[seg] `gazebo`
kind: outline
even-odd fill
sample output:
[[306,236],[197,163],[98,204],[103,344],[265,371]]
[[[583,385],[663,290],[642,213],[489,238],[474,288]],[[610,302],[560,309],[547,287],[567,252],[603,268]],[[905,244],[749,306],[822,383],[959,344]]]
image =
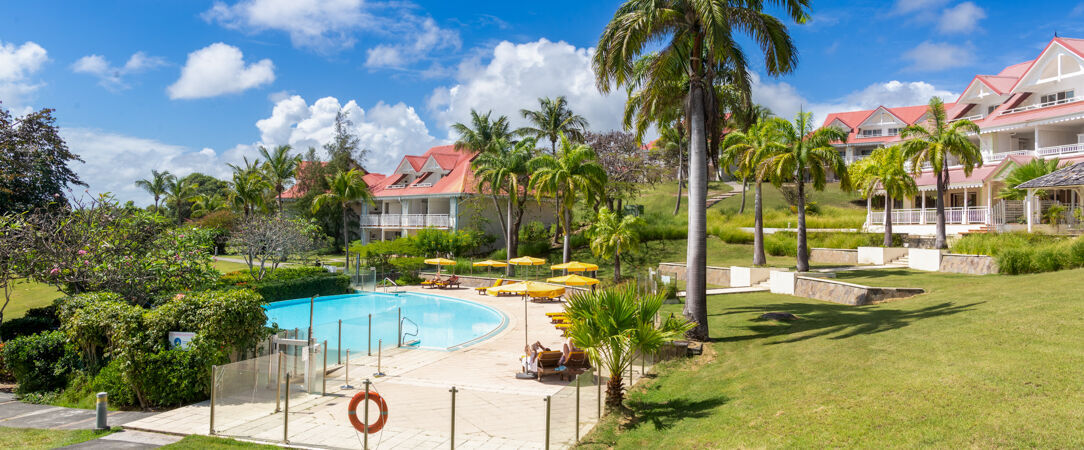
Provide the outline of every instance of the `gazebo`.
[[1068,190],[1076,190],[1084,199],[1084,161],[1060,169],[1047,175],[1041,176],[1020,184],[1015,188],[1026,190],[1025,208],[1027,219],[1027,231],[1032,232],[1034,217],[1037,210],[1035,203],[1036,191],[1041,189],[1054,188]]

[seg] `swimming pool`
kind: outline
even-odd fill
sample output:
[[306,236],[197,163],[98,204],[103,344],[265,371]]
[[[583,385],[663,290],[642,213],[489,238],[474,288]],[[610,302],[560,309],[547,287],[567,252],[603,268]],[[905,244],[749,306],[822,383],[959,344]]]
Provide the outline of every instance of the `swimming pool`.
[[[363,353],[371,346],[374,353],[381,339],[385,348],[396,347],[401,313],[404,344],[426,349],[453,350],[472,345],[496,334],[507,325],[507,317],[496,309],[477,303],[449,297],[419,293],[387,293],[362,292],[354,294],[318,297],[313,306],[313,335],[318,342],[327,340],[330,348],[338,349],[339,320],[342,319],[341,348]],[[300,329],[303,336],[309,325],[310,298],[273,302],[266,307],[269,325],[276,322],[281,329]],[[370,314],[372,324],[370,337]]]

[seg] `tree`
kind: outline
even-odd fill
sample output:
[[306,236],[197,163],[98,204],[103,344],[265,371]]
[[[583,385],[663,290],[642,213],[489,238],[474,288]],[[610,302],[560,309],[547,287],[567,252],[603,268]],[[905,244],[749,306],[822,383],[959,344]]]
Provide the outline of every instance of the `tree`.
[[179,179],[175,176],[171,175],[167,178],[166,189],[166,198],[167,204],[172,204],[175,211],[175,215],[177,224],[181,223],[184,217],[184,213],[195,196],[199,185],[186,178]]
[[687,167],[684,165],[687,141],[682,124],[665,124],[659,128],[660,136],[656,142],[656,146],[666,155],[676,155],[677,161],[677,166],[676,175],[678,186],[673,213],[676,216],[680,211],[682,196],[682,190],[684,183],[684,179],[687,173]]
[[369,153],[368,149],[361,147],[359,138],[351,132],[352,123],[344,112],[340,110],[336,114],[334,128],[335,133],[332,141],[323,146],[327,153],[332,170],[332,175],[340,171],[347,171],[353,169],[362,169],[362,175],[365,174],[363,167]]
[[[361,171],[357,169],[352,169],[348,171],[338,173],[333,177],[326,179],[329,187],[327,192],[318,195],[314,200],[312,208],[314,213],[327,204],[334,204],[342,208],[342,215],[344,246],[344,251],[349,252],[349,241],[347,225],[347,215],[350,210],[349,204],[361,201],[364,208],[374,204],[374,199],[365,182]],[[345,270],[349,273],[349,256],[347,254]]]
[[980,130],[978,126],[969,120],[958,120],[950,123],[947,119],[943,101],[937,97],[932,97],[929,103],[928,118],[925,125],[915,124],[905,128],[899,133],[903,140],[903,155],[911,164],[911,168],[916,174],[922,171],[924,165],[929,164],[934,172],[936,179],[936,213],[937,217],[935,247],[941,249],[947,248],[944,203],[944,194],[950,182],[949,177],[950,158],[955,159],[964,171],[965,175],[970,176],[973,169],[982,165],[982,157],[979,148],[969,140],[968,134],[978,135]]
[[845,162],[836,149],[832,146],[832,142],[846,142],[847,134],[836,127],[824,127],[814,130],[811,113],[799,112],[793,123],[780,119],[771,120],[783,147],[779,152],[773,152],[764,162],[768,177],[778,186],[785,182],[795,182],[797,194],[797,272],[807,272],[809,268],[806,226],[805,183],[809,180],[815,190],[820,191],[825,187],[828,173],[834,173],[840,180],[840,187],[845,190],[849,189],[849,178]]
[[264,178],[257,172],[241,170],[235,167],[232,180],[229,201],[234,207],[240,210],[245,218],[249,217],[253,212],[263,209],[265,205],[264,198],[264,194],[270,187]]
[[753,264],[759,266],[767,264],[764,246],[762,185],[768,175],[764,162],[774,154],[784,150],[775,124],[769,120],[763,120],[750,127],[747,132],[735,131],[727,135],[723,143],[723,149],[720,165],[724,167],[733,168],[734,172],[745,174],[743,179],[747,176],[753,178],[755,188],[754,201],[754,247]]
[[892,204],[894,199],[901,199],[918,194],[917,185],[905,166],[905,161],[900,145],[875,149],[871,155],[854,163],[848,170],[852,184],[859,189],[867,200],[874,196],[879,188],[885,192],[884,246],[889,248],[892,244]]
[[30,275],[29,269],[31,262],[30,258],[31,250],[30,239],[32,235],[28,232],[26,223],[22,215],[5,214],[0,216],[0,285],[3,289],[3,304],[0,308],[0,324],[3,324],[3,314],[10,302],[14,283],[19,280]]
[[[739,108],[733,111],[726,119],[727,127],[732,130],[746,132],[759,122],[768,120],[773,115],[769,109],[759,104],[754,104],[747,108]],[[720,166],[724,172],[742,180],[742,199],[738,214],[743,214],[746,206],[746,195],[749,180],[754,177],[753,173],[744,170],[740,167],[728,166],[721,161]]]
[[717,117],[717,111],[705,92],[716,77],[715,70],[721,66],[730,66],[737,74],[747,74],[746,58],[733,31],[749,35],[761,47],[769,76],[791,72],[797,63],[797,54],[784,23],[761,10],[765,4],[778,6],[795,22],[804,23],[808,17],[809,0],[774,0],[766,2],[742,2],[723,0],[628,0],[620,6],[604,30],[593,59],[597,87],[603,92],[634,82],[633,64],[648,46],[664,45],[645,76],[648,85],[671,83],[683,76],[688,78],[685,107],[690,140],[689,161],[689,229],[687,247],[687,297],[685,315],[698,324],[690,333],[691,338],[704,340],[708,337],[706,303],[706,221],[708,116]]
[[591,239],[590,246],[593,254],[597,257],[603,257],[607,255],[612,255],[614,259],[614,281],[619,283],[621,276],[621,254],[636,250],[639,246],[640,239],[638,230],[643,223],[640,218],[632,215],[624,216],[603,206],[597,215],[596,219],[589,228],[588,233]]
[[260,280],[276,270],[280,262],[313,250],[319,241],[320,232],[318,226],[309,221],[301,219],[290,219],[281,214],[267,215],[255,215],[242,219],[230,237],[228,244],[231,251],[242,255],[253,279]]
[[693,327],[691,323],[671,317],[660,326],[655,325],[654,320],[664,300],[662,295],[652,294],[641,295],[632,284],[624,286],[574,294],[567,300],[566,307],[570,323],[567,333],[576,346],[584,349],[589,356],[593,366],[609,375],[606,394],[609,407],[620,407],[623,400],[623,374],[633,362],[637,353],[651,353],[657,350],[664,344],[678,338]]
[[622,201],[636,198],[643,184],[658,182],[662,177],[662,166],[657,156],[636,143],[635,137],[629,133],[618,131],[611,131],[604,133],[596,133],[590,132],[585,136],[586,144],[596,152],[596,160],[606,173],[607,177],[604,200],[611,211],[622,211]]
[[[518,248],[519,230],[524,210],[526,192],[524,191],[530,178],[529,163],[533,156],[536,142],[532,137],[513,144],[504,139],[489,145],[491,150],[480,154],[472,163],[472,167],[479,192],[488,193],[493,200],[497,213],[500,218],[506,241],[506,256],[510,259],[518,256]],[[506,219],[502,214],[497,198],[503,194],[506,198]],[[514,268],[510,266],[506,268],[506,276],[512,276]]]
[[[1060,163],[1059,159],[1055,158],[1050,160],[1038,159],[1034,159],[1013,169],[1005,179],[1005,186],[998,193],[999,198],[1014,200],[1024,200],[1027,195],[1026,190],[1014,188],[1023,183],[1048,174],[1057,170]],[[1046,197],[1046,192],[1042,190],[1036,190],[1035,195],[1041,197]]]
[[494,149],[495,144],[504,141],[508,143],[512,142],[512,134],[509,130],[508,118],[502,115],[495,120],[490,119],[492,111],[480,114],[472,108],[470,124],[459,123],[453,124],[452,128],[459,136],[453,147],[458,150],[468,150],[478,152],[484,152]]
[[230,203],[228,198],[218,194],[211,195],[199,194],[193,198],[192,216],[198,218],[214,212],[229,208]]
[[276,194],[279,212],[281,213],[283,208],[282,194],[289,182],[295,178],[296,171],[301,161],[301,155],[290,155],[291,146],[287,145],[281,145],[270,151],[264,146],[259,147],[260,154],[265,160],[263,167],[263,173],[265,178],[274,190]]
[[574,113],[568,108],[567,100],[564,96],[560,96],[555,99],[551,99],[547,97],[539,98],[539,110],[520,109],[520,113],[528,121],[530,125],[516,130],[516,134],[526,137],[533,137],[537,140],[548,139],[551,144],[551,155],[556,156],[556,145],[561,134],[565,135],[575,142],[584,142],[586,131],[589,125],[587,120],[581,116]]
[[83,162],[78,155],[71,152],[60,135],[52,109],[43,109],[13,120],[8,111],[0,107],[0,214],[25,212],[52,204],[63,206],[69,203],[65,193],[71,186],[87,186],[69,166],[72,161]]
[[171,175],[169,171],[164,171],[160,172],[156,170],[152,170],[152,178],[137,180],[135,184],[150,194],[154,197],[154,208],[157,213],[159,210],[159,201],[167,193],[167,182]]
[[554,196],[559,210],[561,227],[564,235],[563,248],[563,262],[570,262],[571,253],[571,229],[576,200],[583,197],[589,204],[605,189],[606,179],[606,171],[597,163],[595,152],[588,146],[581,144],[573,144],[563,133],[560,140],[561,145],[556,156],[545,154],[539,155],[530,161],[531,178],[527,188],[534,191],[538,202],[545,195]]

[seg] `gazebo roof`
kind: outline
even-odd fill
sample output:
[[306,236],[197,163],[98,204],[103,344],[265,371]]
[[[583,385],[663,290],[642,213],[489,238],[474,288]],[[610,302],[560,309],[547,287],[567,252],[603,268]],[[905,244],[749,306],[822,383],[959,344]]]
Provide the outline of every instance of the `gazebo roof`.
[[1033,179],[1016,186],[1017,189],[1031,189],[1057,187],[1065,187],[1084,186],[1084,161],[1070,166],[1065,167],[1049,174],[1039,177]]

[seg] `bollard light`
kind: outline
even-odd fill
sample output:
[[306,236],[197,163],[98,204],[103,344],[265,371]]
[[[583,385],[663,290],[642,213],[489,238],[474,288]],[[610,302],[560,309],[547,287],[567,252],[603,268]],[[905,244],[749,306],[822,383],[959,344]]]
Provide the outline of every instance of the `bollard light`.
[[[109,428],[107,423],[108,409],[108,394],[105,392],[98,392],[96,398],[96,425],[95,430],[101,431]],[[212,433],[213,431],[213,424],[212,426]]]

